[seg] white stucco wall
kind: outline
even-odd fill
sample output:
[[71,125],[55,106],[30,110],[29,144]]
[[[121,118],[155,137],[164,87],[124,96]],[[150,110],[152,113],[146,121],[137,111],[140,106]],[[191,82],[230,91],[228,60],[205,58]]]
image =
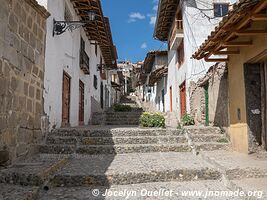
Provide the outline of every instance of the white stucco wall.
[[47,4],[48,2],[47,1],[49,0],[37,0],[37,1],[40,5],[45,7],[46,8],[47,8]]
[[[171,49],[168,53],[168,73],[167,102],[166,107],[167,111],[170,111],[170,87],[172,86],[173,95],[172,93],[173,111],[180,120],[180,91],[179,87],[184,81],[186,84],[186,104],[187,112],[190,113],[190,102],[189,89],[191,81],[196,81],[200,78],[205,75],[210,66],[214,65],[214,63],[206,62],[202,60],[198,61],[199,60],[192,59],[192,55],[196,52],[198,48],[205,40],[216,25],[220,22],[221,18],[213,18],[213,0],[196,0],[194,5],[194,1],[188,1],[184,2],[182,9],[184,36],[184,62],[179,68],[178,65],[177,51]],[[210,19],[202,14],[203,11]],[[225,2],[230,2],[226,0],[222,0]]]
[[[97,66],[100,62],[101,51],[98,46],[98,56],[95,55],[95,46],[91,44],[82,28],[75,30],[72,32],[67,31],[61,35],[55,35],[54,38],[52,34],[53,28],[53,19],[58,20],[64,20],[64,15],[65,1],[68,6],[72,14],[74,20],[79,20],[74,10],[72,5],[69,1],[55,0],[48,0],[48,4],[47,8],[51,15],[47,21],[46,50],[44,84],[45,89],[44,96],[44,108],[45,112],[49,117],[50,127],[55,127],[57,128],[61,126],[62,119],[62,92],[63,70],[71,77],[71,88],[70,111],[70,126],[79,126],[78,118],[79,110],[79,79],[84,83],[84,93],[85,97],[84,102],[84,121],[87,125],[91,116],[91,96],[99,102],[100,102],[100,84],[101,80],[99,71],[97,71]],[[80,70],[79,62],[80,46],[80,40],[81,36],[85,42],[85,50],[90,58],[90,75],[85,75],[82,70]],[[93,79],[94,75],[97,75],[98,81],[97,91],[93,86]],[[104,89],[107,84],[110,91],[110,80],[106,81],[103,81]]]

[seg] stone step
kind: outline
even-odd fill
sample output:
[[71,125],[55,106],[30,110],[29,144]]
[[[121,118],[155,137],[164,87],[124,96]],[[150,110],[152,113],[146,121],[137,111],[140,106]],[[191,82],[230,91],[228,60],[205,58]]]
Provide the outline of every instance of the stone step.
[[40,153],[51,154],[74,154],[72,153],[81,154],[95,155],[100,154],[116,154],[137,153],[158,152],[187,152],[191,151],[191,149],[188,145],[187,143],[183,143],[179,144],[139,144],[107,145],[83,145],[76,147],[78,146],[72,145],[40,145],[39,148]]
[[[226,187],[223,181],[217,180],[198,180],[200,181],[168,182],[152,182],[136,184],[123,185],[119,185],[92,187],[58,187],[52,188],[47,191],[41,191],[39,200],[55,199],[74,200],[85,200],[85,196],[89,200],[97,200],[101,199],[110,200],[126,200],[124,199],[133,200],[183,200],[210,199],[223,200],[227,199],[222,194],[220,198],[217,193],[222,192],[227,192],[232,193],[231,189]],[[203,194],[198,195],[189,195],[187,191],[204,191]],[[211,191],[219,191],[212,195],[207,198],[205,196],[206,190]],[[230,200],[240,200],[240,197],[231,197]],[[116,196],[119,192],[122,196]],[[262,191],[259,189],[255,189],[255,191]],[[263,197],[267,197],[266,193]]]
[[120,124],[124,125],[122,124],[126,125],[129,124],[129,125],[133,124],[134,125],[138,125],[139,124],[139,120],[126,120],[128,119],[124,120],[120,120],[110,119],[112,120],[107,120],[105,123],[109,125],[115,124],[114,125]]
[[0,171],[0,183],[19,185],[28,186],[38,186],[44,183],[47,179],[47,178],[53,174],[68,162],[68,157],[64,156],[52,156],[48,155],[46,156],[38,155],[37,155],[23,162],[20,162],[16,163],[9,167],[5,169]]
[[205,126],[201,127],[193,126],[187,126],[189,127],[185,127],[185,129],[188,133],[192,135],[197,134],[222,134],[222,130],[220,128],[216,127],[203,127]]
[[192,135],[191,133],[190,137],[193,142],[214,142],[225,143],[229,143],[229,140],[222,134],[196,134]]
[[199,157],[195,156],[191,153],[182,153],[168,152],[166,153],[145,153],[141,154],[137,153],[132,154],[85,156],[75,157],[70,160],[70,162],[54,175],[50,184],[55,187],[68,186],[68,187],[75,186],[99,186],[122,185],[152,182],[159,182],[174,181],[181,182],[185,181],[208,180],[217,180],[221,178],[221,174],[214,168]]
[[184,135],[184,134],[183,130],[171,129],[152,128],[150,129],[136,127],[130,128],[115,128],[112,126],[108,128],[84,128],[86,129],[80,128],[59,129],[54,130],[50,135],[55,136],[70,136],[91,137],[123,137],[142,136],[173,136]]
[[37,199],[38,187],[26,186],[21,186],[9,184],[0,184],[0,189],[1,187],[0,194],[0,199],[3,200],[33,200]]
[[107,116],[106,119],[107,120],[115,119],[120,120],[125,120],[123,119],[127,120],[125,119],[130,120],[139,120],[140,118],[140,116]]
[[63,137],[53,136],[49,136],[46,143],[49,144],[67,144],[74,145],[79,143],[82,145],[103,145],[124,144],[165,144],[170,144],[183,143],[187,141],[185,137],[183,136],[143,136],[123,137],[84,137],[80,138],[69,136]]
[[196,150],[201,151],[209,151],[224,150],[229,150],[230,148],[230,144],[228,143],[211,142],[197,142],[199,143],[194,143],[194,144],[196,148]]

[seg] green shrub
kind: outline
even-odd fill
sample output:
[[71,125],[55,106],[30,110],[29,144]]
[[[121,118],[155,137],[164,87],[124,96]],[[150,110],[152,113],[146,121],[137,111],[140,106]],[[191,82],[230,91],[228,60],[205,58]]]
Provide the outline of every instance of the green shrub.
[[142,114],[140,118],[140,122],[141,126],[146,127],[160,127],[164,128],[165,126],[165,119],[163,115],[159,113],[150,113],[146,112]]
[[228,139],[224,138],[220,138],[222,139],[219,139],[215,142],[222,143],[228,143],[229,142]]
[[114,111],[117,112],[130,112],[132,110],[131,106],[127,105],[119,104],[115,104],[113,107]]
[[188,114],[184,114],[182,117],[181,121],[183,126],[188,126],[195,125],[195,123],[193,117]]

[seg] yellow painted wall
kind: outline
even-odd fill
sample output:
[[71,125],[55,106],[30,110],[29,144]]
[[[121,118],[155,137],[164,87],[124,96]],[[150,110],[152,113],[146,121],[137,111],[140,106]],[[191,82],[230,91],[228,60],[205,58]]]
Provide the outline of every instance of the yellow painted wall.
[[[244,47],[240,48],[240,55],[231,55],[228,63],[229,73],[229,114],[230,124],[229,131],[231,140],[234,150],[244,153],[248,153],[248,127],[247,122],[245,93],[244,70],[244,64],[261,53],[267,49],[267,35],[262,36],[257,36],[252,38],[253,42],[253,46]],[[239,121],[237,113],[238,107],[241,112],[241,118]]]

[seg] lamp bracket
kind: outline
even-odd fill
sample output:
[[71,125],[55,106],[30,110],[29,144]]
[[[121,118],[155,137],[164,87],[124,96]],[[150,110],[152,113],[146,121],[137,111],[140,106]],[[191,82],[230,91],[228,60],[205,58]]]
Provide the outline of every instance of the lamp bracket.
[[88,23],[90,22],[86,21],[58,21],[54,20],[53,23],[53,36],[56,35],[60,35],[67,31],[67,30],[72,32],[73,31],[76,29],[77,29],[87,24]]

